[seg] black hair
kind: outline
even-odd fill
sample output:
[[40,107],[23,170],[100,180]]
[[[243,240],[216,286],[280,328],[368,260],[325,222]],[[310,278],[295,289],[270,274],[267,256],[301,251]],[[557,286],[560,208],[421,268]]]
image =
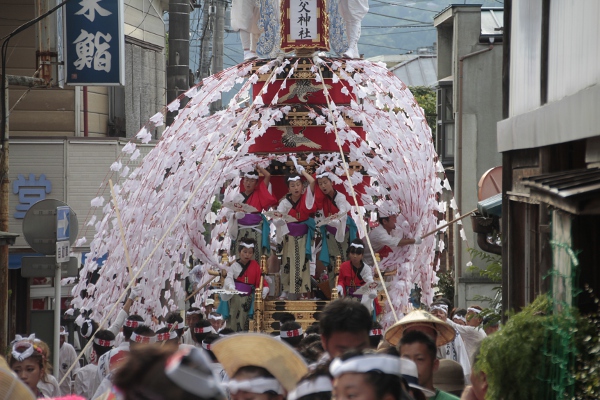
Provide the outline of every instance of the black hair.
[[[202,333],[195,333],[192,331],[194,337],[197,343],[201,344],[204,339],[210,334],[210,332]],[[201,320],[195,324],[194,328],[203,328],[212,327],[210,321],[206,320]]]
[[[114,333],[108,330],[98,330],[96,333],[95,338],[107,341],[112,341],[116,339]],[[97,359],[104,354],[109,351],[114,347],[112,346],[100,346],[94,342],[92,345],[93,349],[96,353]]]
[[463,308],[458,308],[460,309],[456,309],[453,314],[452,317],[457,316],[466,317],[467,311],[467,310]]
[[[122,329],[123,329],[123,334],[125,338],[125,339],[129,340],[135,328],[128,327],[124,325]],[[141,316],[136,314],[132,314],[127,317],[128,322],[129,321],[144,322],[144,320]]]
[[240,253],[243,249],[247,248],[240,243],[244,243],[248,245],[253,244],[254,246],[253,251],[256,251],[256,247],[257,245],[255,240],[251,238],[245,237],[244,237],[239,240],[240,244],[238,247],[238,253]]
[[312,326],[307,327],[306,331],[305,332],[306,335],[315,334],[320,334],[320,329],[319,324],[320,323],[316,322],[311,325]]
[[451,310],[453,307],[453,303],[448,299],[444,297],[440,297],[433,303],[440,303],[445,304],[447,305],[449,310]]
[[[186,311],[186,315],[187,317],[187,312],[196,312],[201,311],[200,308],[195,307],[191,307]],[[202,313],[194,314],[195,315],[196,315],[200,318],[198,319],[203,319],[204,317]]]
[[[363,373],[365,377],[365,382],[370,385],[371,385],[375,392],[375,399],[380,400],[387,394],[392,394],[395,400],[407,400],[410,398],[403,388],[402,377],[398,375],[393,375],[384,373],[378,370],[374,370]],[[350,350],[342,355],[341,359],[344,361],[356,357],[368,354],[377,354],[370,350],[364,350],[360,351],[356,350]]]
[[[329,363],[317,365],[315,369],[302,377],[298,383],[298,385],[303,382],[308,381],[313,381],[322,376],[324,376],[332,380],[334,380],[329,371]],[[298,398],[298,400],[331,400],[332,396],[332,391],[322,392],[310,394]]]
[[420,343],[425,345],[430,356],[432,360],[435,360],[437,356],[437,349],[435,341],[428,335],[421,331],[411,330],[413,331],[406,332],[401,339],[399,344],[400,352],[403,345],[408,345],[416,343]]
[[287,322],[295,322],[296,320],[295,316],[291,313],[287,312],[284,312],[279,314],[279,318],[278,319],[281,325],[285,324]]
[[[210,345],[220,339],[220,335],[218,334],[210,333],[203,339],[202,343]],[[217,359],[212,350],[205,350],[208,354],[213,362],[217,362]]]
[[[161,343],[173,343],[171,344],[177,345],[179,342],[179,335],[175,338],[171,339],[167,339],[160,342]],[[170,332],[171,331],[169,327],[165,327],[156,331],[156,334],[165,334]]]
[[324,309],[319,318],[320,333],[327,339],[335,332],[365,333],[368,336],[372,321],[371,315],[366,307],[359,302],[344,298],[330,302]]
[[[166,323],[170,325],[172,324],[178,324],[183,322],[183,319],[179,311],[173,311],[169,313],[168,313],[165,319]],[[177,334],[180,339],[183,335],[184,331],[183,327],[179,329],[174,329],[177,333]],[[171,328],[170,326],[168,327]]]
[[385,222],[389,221],[389,217],[378,217],[378,219],[379,225],[383,225],[383,222]]
[[[297,348],[302,340],[304,336],[303,334],[298,336],[292,337],[281,337],[281,340],[286,343],[295,348]],[[280,326],[280,331],[291,331],[301,329],[301,325],[294,321],[289,321]]]
[[400,353],[396,347],[391,346],[377,352],[380,354],[384,354],[400,357]]
[[305,335],[301,342],[299,346],[302,348],[302,347],[306,347],[315,342],[319,342],[322,340],[321,339],[319,334],[306,334],[305,332]]
[[[383,335],[373,335],[375,336],[370,335],[369,337],[370,341],[370,347],[376,349],[378,346],[380,342],[383,337]],[[382,329],[382,328],[381,324],[376,321],[373,321],[372,324],[371,329]]]
[[224,328],[219,331],[219,335],[221,336],[234,334],[236,333],[233,329],[229,328]]
[[[300,348],[299,352],[308,364],[317,363],[320,359],[324,351],[321,341],[315,341],[310,343],[305,346]],[[310,336],[315,336],[314,334]]]
[[[363,254],[364,252],[364,244],[362,240],[358,238],[356,238],[350,242],[350,245],[348,246],[347,253],[359,254]],[[355,247],[351,245],[353,244],[358,245],[362,247]]]

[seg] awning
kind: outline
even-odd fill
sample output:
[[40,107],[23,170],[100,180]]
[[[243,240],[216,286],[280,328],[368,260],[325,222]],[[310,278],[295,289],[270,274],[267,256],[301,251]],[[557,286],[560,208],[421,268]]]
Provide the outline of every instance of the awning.
[[589,169],[572,170],[527,177],[522,179],[523,184],[530,189],[530,198],[540,201],[561,209],[573,214],[586,215],[595,215],[600,214],[600,168],[591,168]]

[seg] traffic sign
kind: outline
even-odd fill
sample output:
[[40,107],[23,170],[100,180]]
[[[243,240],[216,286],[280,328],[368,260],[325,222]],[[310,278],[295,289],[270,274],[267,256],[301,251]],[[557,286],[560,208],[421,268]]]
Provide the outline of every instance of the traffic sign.
[[69,241],[69,233],[70,211],[70,206],[59,206],[56,210],[57,219],[56,230],[57,241]]
[[58,241],[56,244],[56,263],[60,263],[67,262],[69,261],[70,245],[69,240],[64,240],[66,241]]
[[[46,199],[38,202],[29,208],[23,220],[23,236],[32,249],[37,252],[46,255],[56,255],[56,250],[58,217],[57,216],[57,207],[68,206],[65,202],[53,199]],[[71,208],[69,212],[68,224],[64,224],[60,227],[68,229],[68,240],[72,245],[77,238],[78,232],[78,222],[76,213]]]
[[[22,257],[21,276],[25,278],[50,277],[55,277],[56,260],[54,256],[42,257],[38,256],[36,257]],[[78,263],[76,257],[70,257],[68,261],[61,264],[61,277],[76,277],[78,274]]]

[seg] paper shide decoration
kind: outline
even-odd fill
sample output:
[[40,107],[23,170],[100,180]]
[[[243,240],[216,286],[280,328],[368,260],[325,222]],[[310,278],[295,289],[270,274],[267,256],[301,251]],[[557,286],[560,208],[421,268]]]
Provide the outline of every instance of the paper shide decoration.
[[[245,107],[241,107],[259,73],[271,76],[262,90],[277,90],[280,96],[299,61],[287,58],[282,65],[291,65],[286,79],[276,81],[274,68],[281,72],[282,68],[272,61],[260,67],[256,74],[251,70],[255,61],[232,67],[205,79],[202,84],[192,88],[167,108],[178,113],[174,123],[165,129],[156,146],[138,161],[139,167],[130,170],[126,159],[140,157],[139,142],[134,140],[123,147],[121,157],[111,167],[107,177],[118,183],[115,190],[133,275],[145,268],[138,276],[144,289],[143,302],[135,302],[130,312],[138,313],[149,322],[151,316],[162,316],[177,308],[178,300],[186,297],[183,281],[189,272],[188,260],[191,256],[200,261],[204,268],[225,268],[217,254],[222,249],[228,250],[227,220],[231,220],[233,211],[223,207],[215,216],[211,211],[214,197],[226,186],[225,202],[237,193],[240,173],[253,171],[257,165],[267,167],[272,160],[286,162],[292,154],[260,156],[248,153],[248,148],[289,112],[291,107],[264,105],[261,99]],[[438,227],[436,212],[445,212],[445,205],[436,198],[446,184],[439,177],[443,168],[437,157],[424,113],[406,86],[382,65],[360,60],[345,60],[345,64],[333,59],[327,64],[338,73],[346,88],[361,104],[353,100],[350,105],[312,106],[320,111],[310,114],[317,124],[324,124],[326,135],[337,135],[341,144],[347,146],[346,162],[359,161],[372,182],[361,197],[365,211],[377,210],[377,202],[388,201],[397,204],[402,213],[398,216],[396,235],[410,238],[420,236]],[[82,236],[95,232],[79,282],[73,290],[75,308],[90,310],[92,319],[99,320],[108,312],[132,278],[129,272],[114,205],[108,188],[101,188],[101,194],[92,201],[92,206],[102,209],[103,217],[88,223]],[[422,301],[430,304],[434,294],[432,288],[436,283],[435,236],[428,236],[421,245],[398,248],[379,265],[382,270],[397,270],[388,290],[397,313],[407,312],[411,290],[417,283],[422,290]],[[334,178],[334,183],[357,184],[354,179],[346,181],[341,154],[311,154]],[[155,130],[164,123],[166,109],[153,116],[136,137],[140,141],[147,144]],[[226,109],[210,115],[210,104],[237,85],[241,87]],[[364,142],[345,122],[348,118],[362,125],[366,133]],[[194,281],[203,283],[215,277],[194,269]],[[206,243],[204,222],[217,221]],[[391,311],[386,303],[384,327],[394,322]],[[95,270],[101,275],[94,285],[87,280]],[[196,299],[199,305],[207,293],[201,291]],[[86,298],[78,296],[85,288]],[[97,259],[107,257],[100,266]]]

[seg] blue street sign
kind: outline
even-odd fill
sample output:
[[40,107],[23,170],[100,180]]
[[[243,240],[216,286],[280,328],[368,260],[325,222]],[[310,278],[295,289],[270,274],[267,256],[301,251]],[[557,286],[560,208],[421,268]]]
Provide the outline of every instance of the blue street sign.
[[123,21],[123,0],[82,0],[68,2],[65,7],[65,52],[66,82],[70,85],[124,85],[124,44]]
[[58,206],[57,209],[57,220],[56,229],[57,241],[70,241],[70,231],[69,227],[70,217],[70,207],[66,206]]

